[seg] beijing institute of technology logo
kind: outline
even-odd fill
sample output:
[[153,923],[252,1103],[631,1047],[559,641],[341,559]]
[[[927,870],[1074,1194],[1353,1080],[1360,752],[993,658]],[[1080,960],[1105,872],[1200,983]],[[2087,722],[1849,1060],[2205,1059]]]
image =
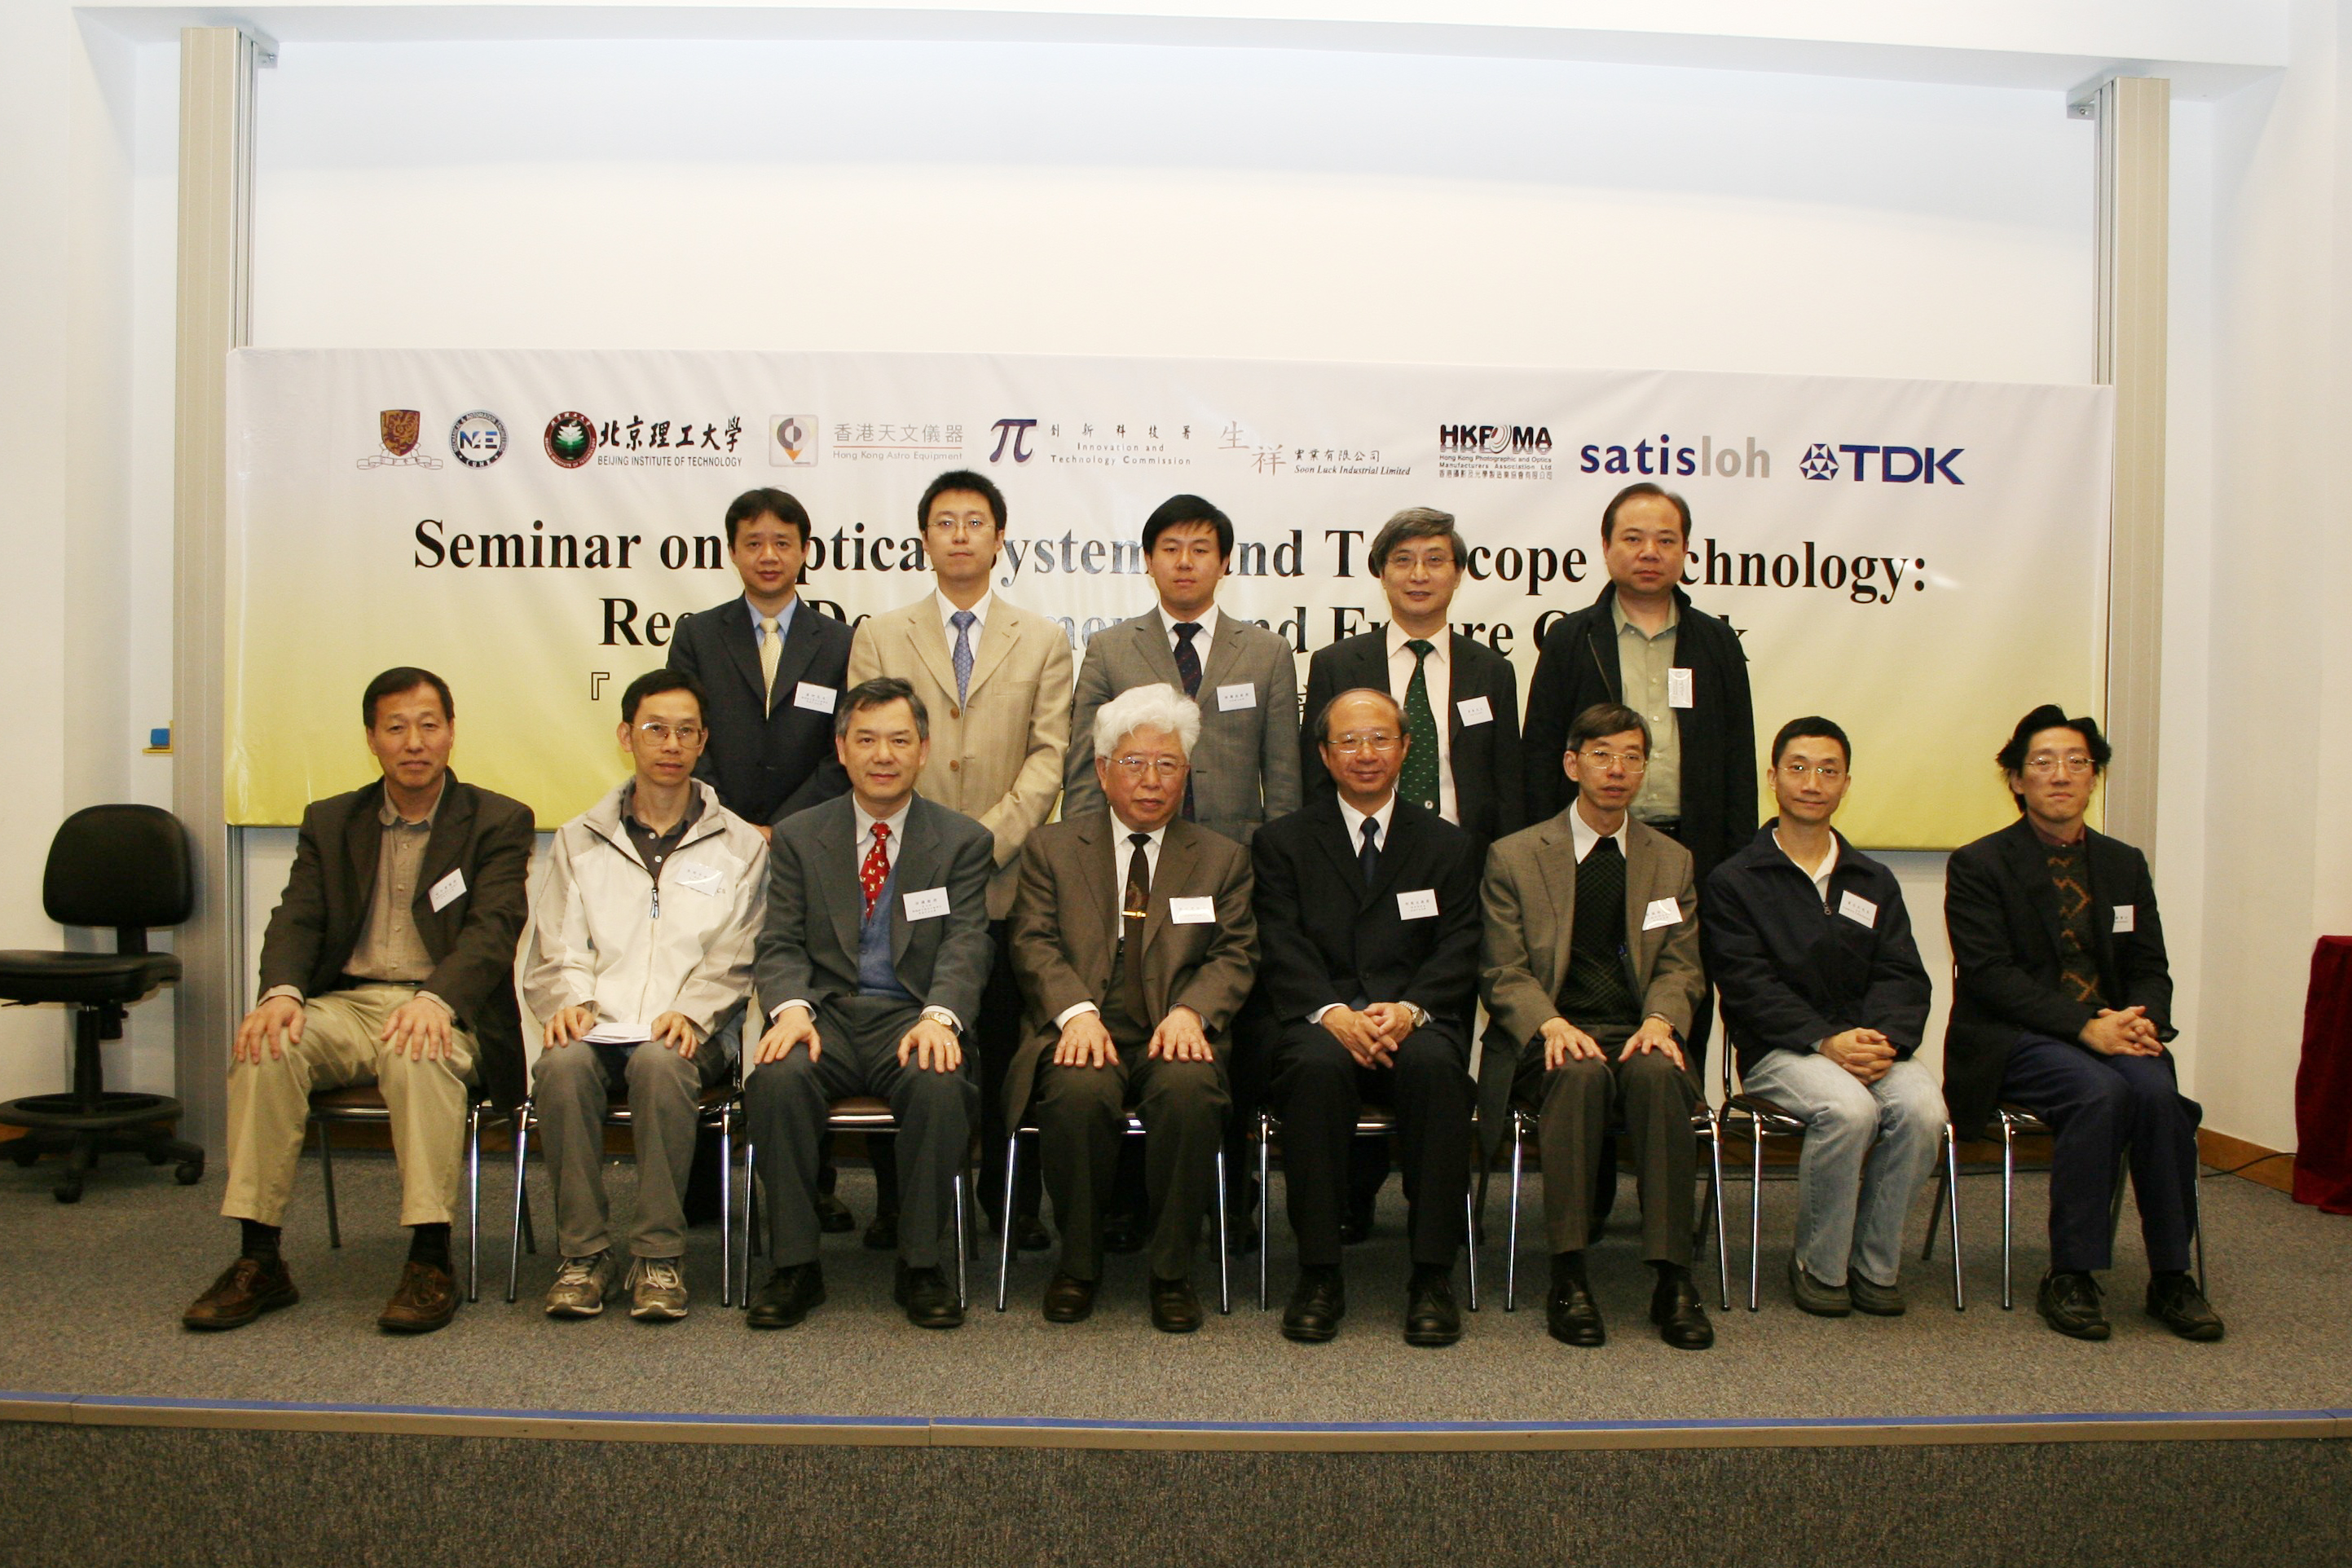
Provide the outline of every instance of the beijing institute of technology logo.
[[547,457],[560,467],[574,469],[586,466],[592,459],[599,442],[593,423],[586,415],[574,411],[566,411],[552,416],[545,428],[543,442]]
[[508,441],[506,426],[499,416],[486,410],[475,410],[461,416],[452,426],[449,438],[452,454],[462,463],[478,468],[488,467],[504,455]]
[[379,423],[380,452],[359,458],[356,466],[362,469],[388,467],[404,467],[436,469],[443,466],[439,459],[416,454],[415,447],[421,434],[421,412],[414,409],[391,409],[380,411]]

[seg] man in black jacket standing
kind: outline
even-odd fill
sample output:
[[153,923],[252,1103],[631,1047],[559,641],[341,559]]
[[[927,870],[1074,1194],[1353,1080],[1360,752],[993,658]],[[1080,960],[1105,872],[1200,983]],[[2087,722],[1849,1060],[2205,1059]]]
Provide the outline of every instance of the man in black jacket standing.
[[2073,1337],[2105,1341],[2110,1334],[2094,1273],[2112,1264],[2111,1206],[2126,1155],[2151,1271],[2146,1310],[2184,1339],[2217,1342],[2225,1331],[2189,1273],[2201,1108],[2179,1093],[2169,1041],[2171,983],[2152,880],[2141,851],[2088,828],[2085,816],[2112,750],[2095,721],[2045,703],[2021,720],[1997,758],[2021,820],[1953,852],[1947,871],[1947,918],[1958,979],[1946,1047],[1946,1092],[1958,1129],[1977,1130],[2003,1099],[2026,1106],[2052,1126],[2051,1260],[2036,1305],[2052,1329]]
[[1402,705],[1378,688],[1343,691],[1312,719],[1336,793],[1260,829],[1252,845],[1261,952],[1259,984],[1276,1023],[1272,1099],[1281,1118],[1290,1216],[1300,1247],[1300,1278],[1281,1325],[1286,1337],[1309,1343],[1332,1339],[1346,1308],[1340,1273],[1340,1207],[1360,1103],[1367,1098],[1393,1107],[1412,1214],[1412,1270],[1403,1330],[1408,1344],[1450,1345],[1462,1330],[1449,1279],[1461,1240],[1468,1180],[1473,1092],[1468,1068],[1482,917],[1477,889],[1480,858],[1469,835],[1398,792],[1413,747]]
[[1916,1187],[1932,1163],[1947,1112],[1931,1074],[1915,1059],[1930,1005],[1930,983],[1918,956],[1899,884],[1891,869],[1856,850],[1830,825],[1850,785],[1850,742],[1834,721],[1815,716],[1790,721],[1774,740],[1771,785],[1780,814],[1711,877],[1701,942],[1747,1090],[1805,1122],[1791,1288],[1797,1306],[1820,1316],[1899,1315],[1902,1230]]

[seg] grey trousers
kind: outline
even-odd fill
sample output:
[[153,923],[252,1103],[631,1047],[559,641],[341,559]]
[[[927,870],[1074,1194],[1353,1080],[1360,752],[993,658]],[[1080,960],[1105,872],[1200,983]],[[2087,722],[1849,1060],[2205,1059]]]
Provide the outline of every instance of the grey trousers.
[[572,1044],[541,1053],[533,1073],[533,1101],[553,1180],[560,1248],[563,1257],[590,1257],[611,1247],[609,1205],[603,1177],[604,1122],[615,1080],[626,1083],[632,1144],[638,1173],[636,1210],[627,1250],[635,1258],[678,1258],[685,1252],[684,1196],[693,1160],[702,1094],[731,1075],[743,1016],[740,1009],[688,1059],[664,1045]]
[[824,1121],[834,1100],[865,1093],[887,1100],[898,1125],[894,1152],[900,1192],[899,1257],[909,1268],[939,1268],[953,1255],[951,1181],[966,1163],[979,1108],[977,1066],[969,1037],[961,1070],[944,1073],[898,1061],[898,1043],[920,1016],[918,1005],[893,998],[856,996],[820,1009],[815,1019],[822,1054],[813,1062],[804,1047],[752,1068],[745,1086],[746,1120],[768,1216],[772,1261],[781,1268],[816,1260],[820,1236],[814,1209],[818,1168],[826,1140]]
[[1213,1201],[1215,1160],[1231,1100],[1223,1063],[1151,1059],[1140,1045],[1121,1047],[1115,1060],[1099,1068],[1040,1063],[1035,1103],[1045,1182],[1063,1240],[1061,1269],[1077,1279],[1100,1277],[1102,1220],[1115,1186],[1128,1106],[1132,1100],[1145,1129],[1145,1177],[1152,1225],[1145,1253],[1153,1277],[1165,1279],[1188,1278],[1202,1223]]
[[1607,1053],[1606,1059],[1571,1058],[1557,1069],[1545,1070],[1540,1040],[1523,1049],[1517,1092],[1521,1104],[1537,1104],[1548,1237],[1552,1253],[1580,1250],[1588,1245],[1595,1183],[1604,1174],[1597,1169],[1612,1108],[1622,1112],[1637,1172],[1644,1260],[1688,1268],[1693,1252],[1696,1142],[1689,1120],[1699,1097],[1690,1076],[1661,1054],[1645,1052],[1621,1062],[1615,1058],[1630,1031],[1593,1034]]

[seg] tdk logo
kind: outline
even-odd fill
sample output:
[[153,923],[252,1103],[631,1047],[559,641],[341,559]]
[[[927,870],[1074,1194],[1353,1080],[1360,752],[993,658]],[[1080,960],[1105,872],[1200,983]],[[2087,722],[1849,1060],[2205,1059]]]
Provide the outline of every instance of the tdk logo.
[[1837,454],[1847,454],[1851,459],[1850,477],[1858,483],[1871,477],[1871,458],[1878,458],[1876,478],[1880,482],[1899,483],[1944,481],[1958,486],[1966,483],[1950,467],[1965,447],[1937,448],[1894,445],[1835,444],[1817,442],[1808,447],[1799,469],[1807,479],[1826,481],[1838,479],[1843,468]]
[[1477,454],[1498,457],[1512,455],[1547,455],[1552,450],[1553,441],[1547,426],[1454,424],[1439,426],[1440,453]]

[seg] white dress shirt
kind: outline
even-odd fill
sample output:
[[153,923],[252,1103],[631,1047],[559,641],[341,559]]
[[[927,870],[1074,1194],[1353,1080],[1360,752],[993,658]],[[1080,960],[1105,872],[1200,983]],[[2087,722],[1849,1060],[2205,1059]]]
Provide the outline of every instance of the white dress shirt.
[[[1438,812],[1446,822],[1460,825],[1458,799],[1451,766],[1450,631],[1442,629],[1430,639],[1433,650],[1421,662],[1426,691],[1437,734],[1439,787]],[[1405,645],[1413,638],[1392,621],[1386,631],[1390,690],[1402,710],[1415,668],[1415,656]]]
[[[1109,817],[1117,833],[1112,845],[1112,880],[1114,910],[1111,934],[1114,949],[1123,940],[1124,927],[1123,901],[1129,867],[1135,846],[1130,841],[1131,835],[1139,830],[1123,822],[1113,809]],[[1156,884],[1158,864],[1166,829],[1165,825],[1150,831],[1142,847],[1145,855],[1148,882]],[[1071,1020],[1083,1014],[1100,1011],[1090,999],[1071,1005],[1055,1017],[1056,1028],[1066,1027]]]
[[[940,614],[944,639],[951,659],[958,636],[958,629],[951,622],[961,609],[943,595],[935,591],[935,603]],[[984,595],[968,608],[974,620],[970,631],[970,645],[976,662],[988,614],[992,605],[992,594]]]
[[[1397,797],[1394,790],[1377,811],[1368,815],[1352,806],[1342,797],[1337,801],[1352,852],[1360,856],[1363,842],[1363,824],[1370,820],[1377,826],[1371,838],[1376,850],[1384,851]],[[1319,1023],[1327,1013],[1341,1004],[1333,1003],[1316,1007],[1307,1016],[1310,1022]]]
[[[1200,630],[1192,639],[1192,646],[1200,660],[1204,679],[1210,659],[1210,649],[1218,626],[1219,613],[1213,602],[1196,619]],[[1168,627],[1167,637],[1171,655],[1182,640],[1173,629],[1181,619],[1162,603],[1159,609]]]
[[1615,832],[1604,836],[1588,824],[1579,805],[1572,805],[1570,812],[1576,861],[1580,865],[1595,846],[1605,837],[1615,840],[1621,856],[1630,866],[1629,843],[1626,825],[1631,819],[1629,815]]

